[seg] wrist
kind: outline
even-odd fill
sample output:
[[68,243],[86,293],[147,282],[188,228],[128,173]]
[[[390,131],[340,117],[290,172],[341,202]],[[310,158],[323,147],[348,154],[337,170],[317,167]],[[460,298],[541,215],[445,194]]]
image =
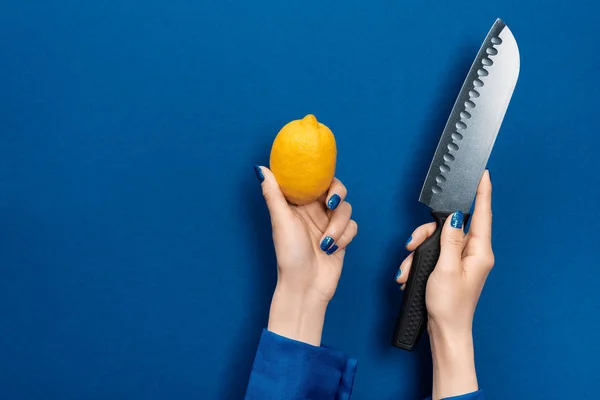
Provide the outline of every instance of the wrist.
[[434,323],[430,322],[429,326],[429,330],[433,364],[433,400],[470,393],[478,390],[478,385],[475,367],[473,338],[471,329],[466,329],[460,332],[453,332],[436,327]]
[[292,289],[279,282],[274,293],[271,305],[268,326],[268,330],[279,335],[316,346],[320,346],[323,327],[326,310],[328,303],[319,298],[307,292],[300,292]]

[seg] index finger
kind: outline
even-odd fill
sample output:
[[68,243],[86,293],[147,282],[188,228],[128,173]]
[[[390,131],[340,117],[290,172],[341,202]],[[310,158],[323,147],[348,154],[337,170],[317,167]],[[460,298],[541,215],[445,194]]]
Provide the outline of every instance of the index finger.
[[468,235],[469,245],[472,246],[487,246],[491,247],[492,211],[491,200],[492,202],[492,186],[489,172],[487,169],[483,175],[477,190],[474,210]]

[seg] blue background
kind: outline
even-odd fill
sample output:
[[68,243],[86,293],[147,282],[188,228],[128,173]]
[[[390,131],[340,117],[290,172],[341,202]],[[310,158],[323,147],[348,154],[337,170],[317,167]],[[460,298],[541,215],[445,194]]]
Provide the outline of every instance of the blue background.
[[494,243],[497,261],[481,299],[475,323],[477,361],[480,383],[490,399],[597,399],[597,362],[600,351],[598,240],[600,185],[598,177],[600,62],[600,8],[596,1],[389,1],[104,1],[3,1],[0,5],[0,393],[1,399],[241,399],[261,329],[265,326],[276,273],[268,216],[252,166],[267,163],[272,139],[283,124],[311,112],[333,129],[338,141],[338,176],[346,183],[360,231],[348,254],[338,291],[328,313],[323,341],[360,359],[354,399],[416,399],[429,393],[430,363],[426,341],[412,354],[388,345],[401,296],[392,278],[406,254],[401,245],[416,226],[429,221],[428,210],[417,202],[421,184],[452,104],[478,47],[497,16],[503,18],[515,34],[521,49],[521,76],[489,165],[494,183]]

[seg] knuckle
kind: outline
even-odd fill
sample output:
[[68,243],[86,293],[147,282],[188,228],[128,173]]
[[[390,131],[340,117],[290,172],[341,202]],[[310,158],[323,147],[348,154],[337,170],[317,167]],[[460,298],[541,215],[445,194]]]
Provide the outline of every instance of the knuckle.
[[263,195],[264,199],[268,202],[276,195],[275,190],[272,188],[264,188],[263,193]]
[[351,214],[352,212],[352,206],[349,202],[345,202],[346,206],[346,207],[348,214]]
[[464,239],[462,236],[456,235],[450,235],[447,240],[448,244],[449,244],[456,247],[462,247],[463,245]]
[[358,232],[358,225],[356,221],[352,220],[351,219],[348,225],[347,230],[352,236],[355,236]]
[[414,257],[412,253],[410,255],[404,259],[400,266],[403,271],[410,272],[410,271]]
[[481,262],[482,266],[483,267],[489,270],[490,270],[494,267],[495,261],[495,257],[492,251],[489,251],[489,252],[483,255],[480,262]]
[[344,243],[348,243],[348,244],[355,238],[358,233],[358,227],[357,223],[353,220],[350,220],[349,224],[348,225],[342,235],[339,241]]
[[431,222],[420,226],[416,229],[413,232],[413,237],[422,235],[424,237],[428,237],[432,235],[436,228],[436,224],[435,222]]
[[326,235],[333,237],[336,241],[339,240],[346,235],[346,229],[345,231],[346,226],[341,223],[333,223],[328,227],[326,231]]
[[265,200],[268,200],[270,196],[271,191],[270,190],[265,188],[262,193]]
[[324,235],[332,237],[335,241],[339,241],[343,236],[344,232],[343,233],[339,227],[334,225],[329,227]]

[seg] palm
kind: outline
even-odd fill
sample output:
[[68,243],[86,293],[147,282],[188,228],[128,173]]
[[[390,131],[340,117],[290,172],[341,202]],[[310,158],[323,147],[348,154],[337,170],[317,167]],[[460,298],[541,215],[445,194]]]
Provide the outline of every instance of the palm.
[[292,212],[285,222],[277,226],[273,233],[279,270],[285,274],[293,277],[295,281],[299,281],[317,291],[328,300],[332,297],[335,291],[341,272],[345,251],[341,249],[332,255],[326,255],[319,247],[320,240],[324,235],[330,220],[330,212],[326,211],[322,201],[316,201],[307,205],[301,206],[289,206]]

